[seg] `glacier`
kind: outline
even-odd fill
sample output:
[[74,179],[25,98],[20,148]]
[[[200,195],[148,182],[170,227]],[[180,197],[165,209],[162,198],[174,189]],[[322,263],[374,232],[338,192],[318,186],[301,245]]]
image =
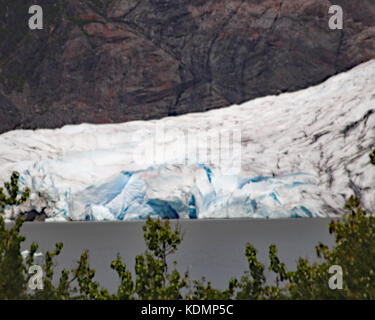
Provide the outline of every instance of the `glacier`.
[[8,180],[13,170],[21,173],[20,185],[31,189],[31,197],[27,202],[17,208],[6,208],[5,217],[12,220],[23,211],[44,209],[49,221],[121,221],[141,219],[151,216],[174,219],[327,217],[342,215],[346,198],[354,194],[360,198],[365,209],[375,211],[375,168],[370,164],[368,156],[375,144],[375,59],[331,78],[319,85],[295,92],[260,98],[241,104],[202,113],[194,113],[157,120],[98,125],[89,124],[71,125],[59,129],[15,130],[0,135],[0,181]]

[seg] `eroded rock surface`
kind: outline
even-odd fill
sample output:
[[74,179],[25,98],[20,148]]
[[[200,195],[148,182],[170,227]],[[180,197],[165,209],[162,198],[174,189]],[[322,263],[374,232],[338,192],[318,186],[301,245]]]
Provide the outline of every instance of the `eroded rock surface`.
[[[1,9],[0,33],[0,133],[16,128],[51,128],[84,122],[97,123],[123,122],[140,119],[144,120],[223,107],[262,96],[300,89],[319,83],[328,77],[375,57],[375,2],[370,0],[298,0],[209,0],[205,1],[177,0],[72,0],[59,1],[3,0]],[[44,30],[32,31],[28,30],[28,7],[33,4],[40,4],[44,10]],[[344,30],[330,30],[328,8],[333,4],[341,5],[344,11]]]

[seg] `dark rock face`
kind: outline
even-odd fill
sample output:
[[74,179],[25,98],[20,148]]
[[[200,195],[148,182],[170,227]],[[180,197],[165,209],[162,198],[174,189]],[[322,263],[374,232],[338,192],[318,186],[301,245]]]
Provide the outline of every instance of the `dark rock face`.
[[[84,122],[99,123],[121,122],[142,119],[151,119],[191,112],[203,111],[249,100],[256,97],[300,89],[320,82],[332,75],[375,57],[375,2],[371,0],[299,0],[172,0],[38,0],[1,0],[0,30],[0,132],[18,128],[54,128],[64,125]],[[33,4],[40,4],[44,11],[44,30],[32,31],[28,30],[28,7]],[[344,11],[344,30],[330,30],[328,9],[331,4],[341,5]]]
[[47,217],[47,216],[44,211],[46,209],[43,209],[41,213],[35,210],[33,210],[26,212],[22,213],[21,215],[24,219],[25,222],[44,222]]
[[0,132],[3,132],[11,130],[17,127],[20,123],[21,115],[18,109],[10,100],[0,93]]

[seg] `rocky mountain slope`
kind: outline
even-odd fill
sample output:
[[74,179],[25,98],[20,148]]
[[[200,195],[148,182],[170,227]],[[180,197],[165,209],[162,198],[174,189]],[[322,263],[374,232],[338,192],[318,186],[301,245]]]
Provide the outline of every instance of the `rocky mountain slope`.
[[[328,77],[375,57],[375,2],[371,0],[206,0],[55,0],[0,0],[0,132],[18,128],[55,128],[65,124],[125,122],[131,120],[150,119],[217,108],[246,101],[256,97],[304,88],[321,82]],[[28,30],[28,7],[33,4],[40,4],[44,11],[44,30],[32,31]],[[341,5],[344,11],[344,30],[330,30],[328,9],[331,4]]]

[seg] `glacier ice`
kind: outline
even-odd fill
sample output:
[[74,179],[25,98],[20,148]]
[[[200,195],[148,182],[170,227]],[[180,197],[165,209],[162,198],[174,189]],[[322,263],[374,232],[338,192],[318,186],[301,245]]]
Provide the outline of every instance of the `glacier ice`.
[[[375,59],[331,78],[319,85],[296,92],[261,98],[242,104],[203,113],[196,113],[150,121],[137,121],[119,124],[92,125],[88,124],[72,125],[52,130],[16,130],[0,135],[0,181],[7,180],[14,169],[21,173],[20,185],[31,187],[32,194],[29,200],[20,207],[6,210],[6,218],[12,218],[22,210],[45,209],[49,221],[81,220],[102,221],[142,219],[150,215],[168,218],[244,218],[317,217],[332,216],[341,213],[347,196],[357,194],[367,210],[375,210],[375,169],[370,165],[368,155],[375,144]],[[230,142],[226,153],[222,154],[226,133]]]

